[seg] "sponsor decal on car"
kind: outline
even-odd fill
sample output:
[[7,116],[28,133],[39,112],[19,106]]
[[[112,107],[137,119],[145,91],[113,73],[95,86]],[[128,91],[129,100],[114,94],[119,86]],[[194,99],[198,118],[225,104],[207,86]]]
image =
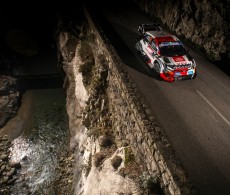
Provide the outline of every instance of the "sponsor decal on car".
[[194,71],[193,70],[189,70],[188,73],[188,75],[193,74],[194,74]]
[[182,43],[178,41],[174,42],[176,41],[172,42],[163,42],[159,44],[159,47],[170,46],[182,45]]
[[175,72],[174,75],[176,76],[180,76],[182,74],[179,72]]
[[172,57],[175,62],[181,62],[186,60],[181,56],[175,56],[173,57]]

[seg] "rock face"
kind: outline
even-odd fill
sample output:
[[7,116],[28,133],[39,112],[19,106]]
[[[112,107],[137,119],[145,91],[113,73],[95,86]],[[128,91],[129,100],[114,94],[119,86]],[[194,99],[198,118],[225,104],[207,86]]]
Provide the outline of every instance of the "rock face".
[[185,1],[175,0],[171,1],[165,0],[135,0],[135,3],[139,5],[142,10],[152,16],[159,18],[163,24],[173,31],[178,35],[184,38],[190,42],[197,49],[203,52],[212,60],[221,60],[222,56],[228,56],[230,59],[230,38],[229,40],[230,26],[229,22],[230,20],[230,15],[229,11],[230,7],[230,0],[222,1],[206,0],[202,1],[196,0],[183,0]]
[[[120,171],[124,168],[125,154],[125,150],[123,147],[117,150],[111,140],[104,136],[97,138],[96,134],[103,134],[97,130],[97,132],[91,131],[82,124],[83,123],[82,116],[84,119],[84,124],[91,123],[96,127],[98,124],[97,120],[91,121],[99,116],[94,115],[94,111],[98,109],[104,109],[105,105],[101,107],[99,100],[102,98],[101,95],[95,93],[99,87],[95,87],[93,83],[95,83],[95,75],[99,81],[104,72],[101,67],[100,71],[94,69],[97,74],[93,75],[91,84],[93,87],[88,86],[88,92],[84,86],[84,80],[82,75],[87,76],[81,68],[83,64],[89,65],[92,61],[90,63],[88,58],[92,58],[94,56],[87,56],[84,52],[85,58],[84,62],[80,57],[80,50],[84,44],[83,42],[72,38],[71,34],[66,32],[62,32],[59,37],[59,47],[63,60],[63,68],[66,73],[66,77],[64,87],[66,91],[67,101],[67,111],[69,118],[70,142],[70,147],[74,152],[75,160],[78,165],[73,171],[73,180],[71,180],[74,190],[74,194],[78,195],[82,194],[86,195],[97,194],[126,194],[130,193],[138,195],[140,194],[136,185],[131,179],[121,176]],[[114,156],[120,156],[121,161],[115,169],[111,162]],[[70,57],[66,51],[70,48],[75,56]],[[97,106],[93,105],[87,105],[87,102],[96,102]],[[75,43],[76,47],[71,49],[70,42]],[[93,110],[89,108],[95,106]]]
[[20,93],[17,86],[17,80],[14,78],[10,76],[0,75],[0,127],[3,127],[8,120],[16,115],[17,111],[19,107],[20,101]]

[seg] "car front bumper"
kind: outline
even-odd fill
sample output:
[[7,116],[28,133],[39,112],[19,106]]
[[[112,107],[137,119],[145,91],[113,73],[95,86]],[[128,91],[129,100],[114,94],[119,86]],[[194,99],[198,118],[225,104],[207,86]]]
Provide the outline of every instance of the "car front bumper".
[[196,73],[196,69],[194,68],[195,69],[191,69],[179,70],[171,71],[160,73],[160,77],[164,80],[168,82],[173,82],[177,80],[186,80],[195,78]]

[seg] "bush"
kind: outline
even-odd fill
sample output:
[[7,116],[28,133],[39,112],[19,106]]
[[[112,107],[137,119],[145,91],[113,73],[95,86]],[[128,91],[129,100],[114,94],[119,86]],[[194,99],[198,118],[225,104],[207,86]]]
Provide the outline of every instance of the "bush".
[[133,153],[132,152],[132,151],[130,147],[126,147],[128,148],[125,148],[125,166],[126,166],[131,163],[134,162],[135,162],[135,157]]

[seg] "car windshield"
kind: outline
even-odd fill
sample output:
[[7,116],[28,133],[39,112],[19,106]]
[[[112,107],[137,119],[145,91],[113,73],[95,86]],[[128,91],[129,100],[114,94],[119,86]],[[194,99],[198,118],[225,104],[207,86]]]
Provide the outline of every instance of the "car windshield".
[[179,41],[175,41],[177,42],[163,42],[159,44],[160,55],[161,54],[163,56],[173,57],[174,56],[181,56],[186,54],[186,52],[185,48],[184,48],[182,43]]

